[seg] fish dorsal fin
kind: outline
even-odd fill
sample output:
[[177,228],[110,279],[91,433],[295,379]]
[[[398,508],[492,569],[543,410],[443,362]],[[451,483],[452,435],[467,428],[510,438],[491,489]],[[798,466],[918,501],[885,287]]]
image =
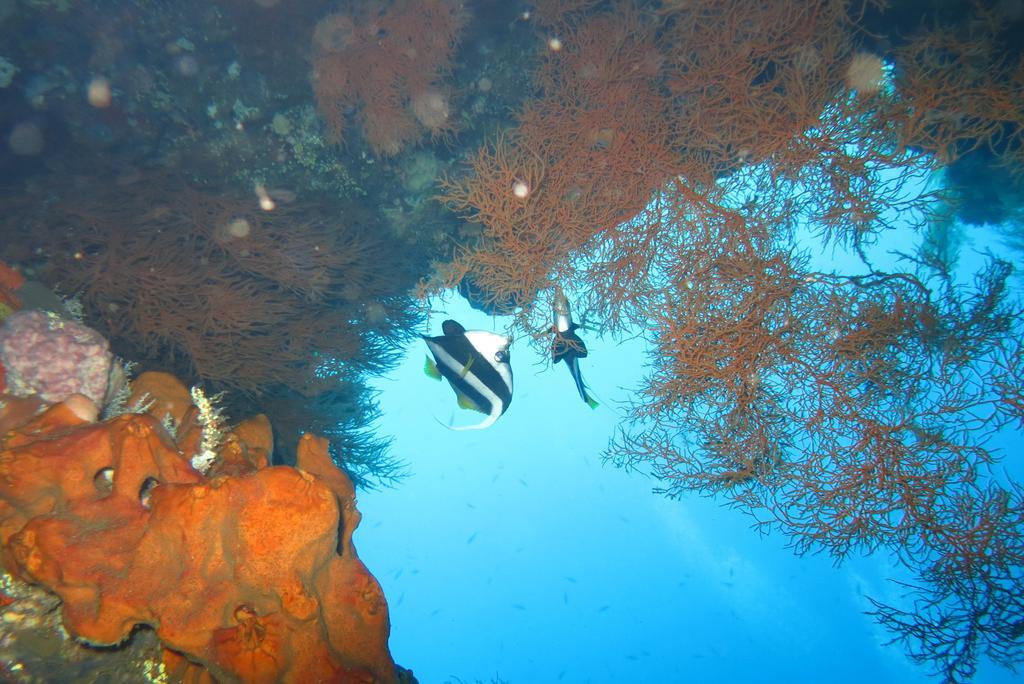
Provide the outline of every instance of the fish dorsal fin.
[[443,321],[442,328],[442,332],[444,336],[455,337],[465,335],[466,330],[462,325],[451,319]]
[[461,392],[457,392],[457,403],[460,408],[471,410],[483,413],[483,411],[467,396]]
[[439,381],[442,379],[442,375],[433,359],[428,356],[425,360],[424,369],[424,374],[434,379]]

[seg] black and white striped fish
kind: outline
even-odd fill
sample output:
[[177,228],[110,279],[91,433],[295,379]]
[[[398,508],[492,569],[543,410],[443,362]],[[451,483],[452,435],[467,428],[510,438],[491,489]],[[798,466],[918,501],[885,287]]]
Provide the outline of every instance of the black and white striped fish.
[[509,347],[512,339],[492,332],[476,330],[468,331],[456,321],[450,319],[443,322],[441,336],[423,337],[434,359],[427,358],[426,373],[437,379],[446,378],[457,395],[459,406],[484,413],[488,416],[478,424],[450,428],[456,430],[484,429],[492,425],[508,408],[512,399],[513,383]]

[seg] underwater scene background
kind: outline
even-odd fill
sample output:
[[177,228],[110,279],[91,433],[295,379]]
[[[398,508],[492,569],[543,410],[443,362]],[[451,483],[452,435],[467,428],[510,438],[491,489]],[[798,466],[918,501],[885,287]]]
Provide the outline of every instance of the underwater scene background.
[[1020,267],[1024,99],[1024,1],[832,0],[548,0],[509,2],[306,0],[0,0],[0,674],[6,681],[344,681],[348,682],[1011,681],[1024,658],[1024,492],[1021,488],[1024,368]]

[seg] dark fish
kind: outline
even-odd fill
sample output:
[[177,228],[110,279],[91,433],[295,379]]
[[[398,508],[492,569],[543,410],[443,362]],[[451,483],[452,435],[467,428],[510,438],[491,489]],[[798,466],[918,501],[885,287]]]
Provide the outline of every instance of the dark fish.
[[427,359],[426,373],[432,377],[447,379],[456,394],[459,406],[486,414],[487,418],[477,424],[450,428],[456,430],[483,429],[489,427],[506,411],[512,400],[513,383],[509,349],[512,339],[492,332],[475,330],[467,331],[456,321],[449,319],[442,324],[443,336],[423,337],[434,359]]
[[578,392],[585,403],[592,408],[597,408],[598,402],[589,396],[579,368],[579,359],[587,357],[588,352],[585,344],[575,331],[581,327],[572,321],[569,301],[560,287],[556,289],[553,301],[553,313],[554,323],[552,328],[554,335],[552,346],[552,363],[564,361],[576,385]]

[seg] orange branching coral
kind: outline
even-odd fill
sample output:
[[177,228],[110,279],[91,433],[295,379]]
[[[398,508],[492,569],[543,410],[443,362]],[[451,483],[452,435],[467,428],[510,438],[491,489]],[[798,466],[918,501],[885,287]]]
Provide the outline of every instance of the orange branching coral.
[[[998,41],[1007,34],[988,9],[972,6],[973,19],[949,30],[929,26],[878,55],[856,24],[876,2],[684,0],[645,13],[629,3],[614,3],[604,15],[576,12],[578,2],[546,2],[546,20],[556,23],[563,47],[547,55],[534,77],[541,95],[521,110],[517,127],[471,157],[467,175],[446,181],[444,200],[482,227],[479,242],[463,246],[439,279],[450,285],[467,278],[490,303],[520,305],[513,325],[545,338],[554,284],[613,331],[633,324],[653,345],[649,375],[609,456],[621,465],[654,469],[671,497],[694,490],[721,495],[790,537],[797,552],[825,550],[837,559],[882,548],[898,557],[927,584],[919,598],[920,617],[885,608],[878,616],[950,679],[969,675],[983,646],[998,662],[1013,665],[1024,659],[1019,638],[1024,611],[1006,598],[1024,592],[1019,570],[1024,551],[1021,487],[989,472],[998,455],[988,441],[999,427],[1020,426],[1023,377],[1020,309],[1006,297],[1010,264],[992,258],[969,288],[955,283],[949,264],[925,251],[883,271],[870,258],[871,243],[894,227],[911,234],[932,219],[936,194],[919,182],[960,155],[980,147],[1002,164],[1020,164],[1024,106],[1020,62]],[[859,260],[850,274],[810,268],[804,238],[818,251],[840,242]]]
[[[787,232],[799,218],[825,238],[859,247],[896,220],[924,220],[932,193],[908,196],[900,183],[884,182],[901,172],[929,169],[973,145],[993,145],[1001,131],[1018,131],[1021,96],[1008,64],[991,74],[962,68],[967,62],[992,63],[991,59],[939,33],[923,35],[896,53],[898,90],[884,84],[886,67],[882,59],[858,49],[857,28],[845,4],[810,1],[791,3],[700,2],[665,3],[655,15],[644,14],[627,4],[607,14],[569,16],[560,22],[562,49],[547,56],[534,78],[543,95],[523,108],[516,131],[472,159],[468,175],[448,182],[444,195],[452,207],[483,226],[482,240],[459,254],[442,278],[449,285],[467,276],[493,301],[527,304],[553,282],[580,282],[579,297],[615,327],[621,317],[634,318],[646,303],[650,275],[664,271],[651,263],[665,240],[664,224],[652,199],[703,205],[714,215],[725,194],[739,187],[759,205],[759,221]],[[512,194],[510,173],[542,177],[525,199]],[[849,76],[856,63],[876,70],[873,74]],[[532,317],[526,327],[538,331],[542,320]],[[969,112],[952,101],[965,97]],[[526,273],[525,282],[509,276]]]
[[[396,670],[387,648],[389,614],[379,586],[357,557],[350,537],[359,520],[351,482],[331,463],[326,441],[308,436],[299,445],[299,461],[308,471],[288,467],[248,468],[244,474],[206,479],[196,471],[154,417],[130,414],[102,423],[83,424],[61,403],[5,436],[0,453],[0,538],[7,568],[28,581],[43,584],[62,598],[64,625],[72,635],[94,644],[117,645],[139,624],[152,625],[164,645],[205,668],[218,681],[282,682],[333,681],[395,682]],[[235,434],[256,436],[247,449],[261,449],[269,445],[269,434],[258,423]]]
[[570,22],[573,15],[599,4],[599,0],[538,0],[532,4],[533,11],[529,13],[531,17],[535,14],[538,21],[548,27],[555,29],[562,28]]
[[[652,371],[644,383],[629,420],[609,452],[622,465],[652,467],[662,481],[662,491],[675,497],[692,490],[720,494],[787,536],[798,553],[826,550],[837,559],[880,549],[896,554],[930,586],[919,594],[920,619],[885,606],[878,617],[912,642],[911,652],[927,653],[937,668],[973,668],[974,658],[961,659],[938,644],[968,638],[986,642],[1009,663],[1020,657],[1002,635],[1022,618],[1019,609],[1005,608],[979,622],[979,595],[985,604],[1007,606],[1006,596],[1020,591],[1019,564],[1024,555],[1024,524],[1020,486],[991,479],[989,466],[999,458],[987,441],[999,426],[1020,424],[1020,406],[1014,399],[1022,385],[1020,328],[1002,294],[1010,267],[994,261],[971,291],[951,288],[948,275],[928,270],[848,276],[810,271],[773,231],[759,231],[756,221],[717,224],[678,206],[679,215],[663,214],[667,224],[685,226],[688,239],[662,255],[672,260],[672,275],[660,297],[652,297]],[[968,550],[965,544],[980,524],[998,538]],[[956,567],[939,563],[956,549],[966,556]],[[1002,508],[982,504],[987,499],[1003,500]]]
[[[444,197],[451,206],[484,227],[481,243],[461,253],[448,270],[446,280],[452,284],[467,275],[493,300],[527,303],[555,280],[572,281],[574,268],[566,261],[602,240],[616,246],[621,235],[615,228],[641,211],[656,190],[677,169],[677,156],[672,149],[668,119],[670,102],[655,81],[660,64],[651,29],[636,12],[599,15],[567,30],[562,51],[551,54],[536,77],[544,96],[528,105],[520,115],[519,127],[506,138],[500,138],[473,158],[469,175],[445,182]],[[594,291],[595,298],[612,293]]]
[[916,37],[907,44],[895,50],[894,59],[900,68],[897,77],[899,96],[894,103],[894,118],[904,145],[921,147],[947,164],[976,148],[1001,149],[1018,156],[1024,137],[1024,85],[1019,57],[1010,57],[993,40],[992,27],[984,22],[974,22],[968,35],[959,34],[951,29],[939,29]]
[[[759,161],[774,155],[797,153],[794,141],[814,126],[825,105],[833,101],[853,48],[844,2],[747,3],[737,0],[724,2],[670,3],[663,10],[668,28],[659,41],[664,55],[665,83],[679,105],[675,133],[677,145],[688,150],[697,150],[720,163]],[[714,178],[691,177],[707,182]]]
[[413,315],[399,302],[402,279],[411,277],[401,268],[403,257],[389,246],[383,237],[364,229],[334,225],[310,208],[284,204],[272,212],[261,212],[252,198],[233,198],[202,192],[171,178],[148,178],[129,190],[96,180],[88,187],[72,190],[40,212],[19,217],[27,240],[40,244],[50,257],[46,267],[64,292],[79,294],[90,320],[108,336],[120,353],[226,388],[259,395],[277,385],[311,396],[324,389],[315,372],[325,358],[343,359],[349,369],[376,368],[386,360],[361,331],[376,330],[376,339],[386,339]]
[[435,136],[445,134],[453,128],[450,89],[442,82],[464,19],[460,6],[448,0],[430,0],[423,2],[397,0],[361,6],[348,13],[328,15],[317,24],[313,34],[313,84],[318,108],[327,125],[330,137],[337,142],[343,139],[349,113],[354,110],[367,142],[378,155],[393,155],[421,136],[424,129]]

